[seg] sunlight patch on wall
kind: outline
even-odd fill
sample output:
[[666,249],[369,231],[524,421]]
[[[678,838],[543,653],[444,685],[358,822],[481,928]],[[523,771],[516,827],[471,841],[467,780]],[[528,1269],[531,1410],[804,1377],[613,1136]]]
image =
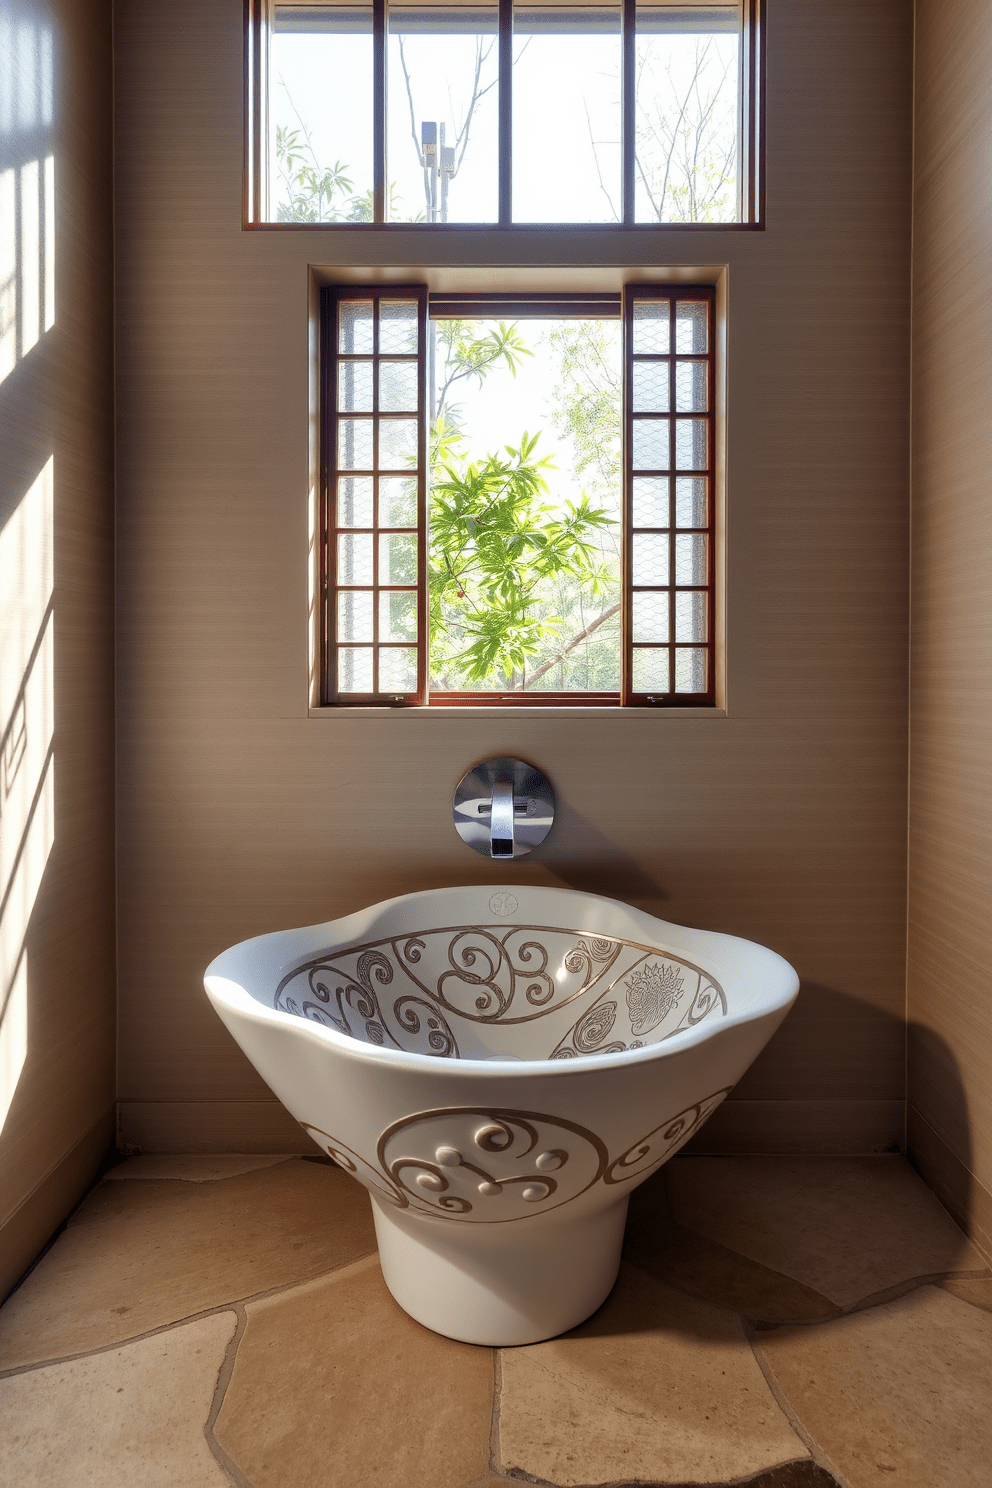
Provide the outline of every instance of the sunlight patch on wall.
[[0,17],[0,383],[6,378],[54,324],[55,236],[55,161],[50,149],[53,118],[54,37],[51,28],[11,15]]
[[54,461],[51,457],[0,533],[0,838],[0,1130],[10,1108],[28,1051],[26,934],[54,839],[54,640],[53,593]]

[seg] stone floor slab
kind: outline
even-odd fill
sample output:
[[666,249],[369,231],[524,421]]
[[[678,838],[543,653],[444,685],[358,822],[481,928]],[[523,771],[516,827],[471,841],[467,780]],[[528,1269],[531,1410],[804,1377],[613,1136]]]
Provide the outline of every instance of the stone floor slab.
[[368,1193],[339,1168],[295,1160],[212,1184],[159,1181],[101,1183],[88,1197],[64,1233],[0,1311],[0,1369],[66,1356],[105,1346],[272,1288],[303,1281],[350,1263],[376,1249]]
[[736,1318],[680,1294],[632,1265],[624,1265],[612,1296],[587,1323],[558,1339],[502,1352],[498,1458],[502,1472],[522,1471],[565,1488],[597,1483],[723,1484],[808,1455],[773,1398]]
[[923,1286],[893,1302],[810,1327],[777,1330],[761,1335],[760,1348],[786,1400],[815,1443],[854,1488],[988,1488],[992,1455],[992,1316],[937,1287]]
[[717,1305],[761,1319],[812,1320],[836,1314],[836,1306],[810,1287],[678,1224],[673,1217],[666,1186],[666,1169],[660,1171],[631,1194],[623,1251],[628,1260],[677,1289]]
[[220,1180],[270,1167],[290,1160],[292,1155],[242,1154],[142,1154],[119,1163],[105,1174],[105,1181],[149,1179],[201,1182]]
[[459,1488],[488,1469],[494,1369],[491,1350],[451,1341],[417,1324],[400,1309],[386,1289],[375,1257],[330,1277],[250,1305],[232,1377],[215,1429],[219,1442],[254,1488],[328,1488],[332,1485],[373,1485],[377,1488]]
[[854,1158],[710,1157],[677,1158],[667,1166],[668,1185],[676,1221],[700,1235],[799,1282],[843,1308],[913,1279],[954,1270],[987,1271],[985,1262],[903,1157]]
[[[738,1478],[729,1483],[709,1486],[709,1488],[840,1488],[836,1478],[809,1458],[801,1461],[786,1464],[743,1480]],[[518,1477],[511,1478],[495,1473],[489,1473],[467,1484],[463,1488],[502,1488],[521,1481]],[[640,1480],[608,1485],[610,1488],[700,1488],[696,1483],[668,1484],[649,1483]]]
[[236,1326],[235,1313],[225,1312],[129,1345],[0,1380],[0,1482],[13,1488],[188,1488],[230,1488],[230,1480],[212,1455],[203,1433],[223,1360]]

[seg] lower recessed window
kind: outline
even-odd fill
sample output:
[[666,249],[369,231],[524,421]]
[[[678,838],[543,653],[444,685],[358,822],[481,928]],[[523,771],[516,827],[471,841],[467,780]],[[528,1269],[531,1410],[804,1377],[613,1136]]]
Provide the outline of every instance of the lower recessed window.
[[712,705],[714,698],[715,445],[714,292],[712,286],[636,285],[618,293],[547,296],[428,295],[427,289],[334,288],[324,291],[324,494],[322,562],[324,701],[334,705]]

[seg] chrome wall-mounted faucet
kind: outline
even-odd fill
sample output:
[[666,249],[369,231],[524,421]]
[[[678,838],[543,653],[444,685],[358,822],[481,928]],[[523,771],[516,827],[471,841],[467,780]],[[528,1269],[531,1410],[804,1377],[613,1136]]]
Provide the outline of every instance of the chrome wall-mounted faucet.
[[481,763],[466,774],[456,788],[453,805],[453,816],[458,834],[474,850],[492,858],[507,859],[524,856],[543,841],[552,825],[555,811],[555,799],[551,786],[541,772],[525,762],[504,756]]

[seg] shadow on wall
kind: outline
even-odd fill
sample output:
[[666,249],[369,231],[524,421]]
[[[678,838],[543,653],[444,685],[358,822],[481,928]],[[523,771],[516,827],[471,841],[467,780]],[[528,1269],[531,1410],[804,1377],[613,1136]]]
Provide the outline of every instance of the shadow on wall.
[[555,826],[554,857],[545,866],[564,885],[573,889],[630,901],[647,910],[649,905],[662,904],[670,897],[665,889],[652,878],[635,859],[625,852],[570,803],[559,796]]
[[913,1021],[907,1027],[907,1130],[909,1157],[953,1215],[988,1257],[992,1258],[992,1198],[974,1175],[970,1111],[953,1050],[933,1028]]

